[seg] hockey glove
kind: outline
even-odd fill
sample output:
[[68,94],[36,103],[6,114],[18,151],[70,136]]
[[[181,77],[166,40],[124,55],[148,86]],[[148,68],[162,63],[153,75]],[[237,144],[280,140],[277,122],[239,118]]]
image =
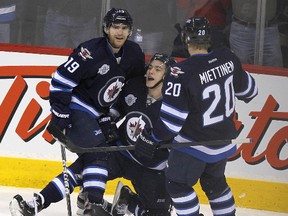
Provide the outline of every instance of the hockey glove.
[[115,123],[110,115],[102,115],[98,120],[99,125],[106,140],[106,143],[111,143],[119,139],[118,129]]
[[145,128],[144,129],[137,139],[135,146],[135,154],[140,157],[145,157],[151,159],[154,157],[155,153],[158,148],[158,146],[154,139],[153,138],[148,132]]
[[63,131],[64,129],[73,126],[71,125],[70,114],[68,113],[60,113],[53,109],[51,109],[52,115],[52,117],[49,124],[56,126],[60,131]]

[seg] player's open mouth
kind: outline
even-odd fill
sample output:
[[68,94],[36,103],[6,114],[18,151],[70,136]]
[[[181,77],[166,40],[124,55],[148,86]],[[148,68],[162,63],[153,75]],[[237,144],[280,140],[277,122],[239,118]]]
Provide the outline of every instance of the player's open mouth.
[[123,40],[125,38],[121,37],[115,37],[117,41],[118,40]]
[[150,81],[153,81],[155,79],[152,77],[148,77],[149,82]]

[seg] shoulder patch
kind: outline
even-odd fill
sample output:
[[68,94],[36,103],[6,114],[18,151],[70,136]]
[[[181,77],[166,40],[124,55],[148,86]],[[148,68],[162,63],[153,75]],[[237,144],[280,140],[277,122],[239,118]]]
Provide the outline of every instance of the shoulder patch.
[[171,71],[170,75],[175,76],[173,77],[178,78],[180,74],[184,74],[184,72],[178,67],[171,67],[170,71]]
[[110,69],[110,66],[106,64],[105,64],[103,65],[99,68],[99,69],[97,73],[101,75],[105,75]]
[[136,97],[132,94],[130,94],[125,97],[125,101],[128,106],[131,106],[136,102],[137,98],[138,97]]
[[93,59],[92,55],[91,57],[91,52],[86,48],[81,47],[81,51],[78,53],[82,58],[85,62],[87,59]]

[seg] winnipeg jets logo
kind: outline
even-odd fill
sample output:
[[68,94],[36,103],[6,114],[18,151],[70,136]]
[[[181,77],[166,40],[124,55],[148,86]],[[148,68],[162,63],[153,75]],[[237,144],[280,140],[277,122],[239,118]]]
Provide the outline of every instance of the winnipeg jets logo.
[[131,106],[136,102],[137,98],[138,97],[136,97],[132,94],[130,94],[125,97],[125,101],[128,106]]
[[93,59],[92,55],[91,57],[91,52],[86,48],[81,47],[81,52],[80,50],[79,54],[82,58],[84,61],[88,59]]
[[171,67],[170,71],[171,69],[171,73],[170,74],[176,78],[178,78],[180,74],[184,74],[183,70],[182,72],[181,69],[178,67]]
[[135,143],[140,135],[144,129],[144,127],[149,129],[152,128],[152,122],[151,120],[145,113],[137,111],[130,111],[126,116],[125,123],[124,123],[126,130],[126,136],[127,140],[130,145],[135,145]]
[[100,67],[97,73],[101,75],[103,75],[107,73],[110,69],[110,66],[106,64],[105,64],[101,66],[101,69]]
[[142,116],[141,116],[138,118],[135,117],[130,119],[129,120],[127,124],[127,132],[130,139],[134,142],[136,142],[137,139],[140,133],[142,133],[143,129],[144,129],[145,123],[142,119]]
[[110,84],[110,86],[108,86],[107,90],[104,95],[104,101],[109,102],[114,101],[117,97],[119,94],[121,90],[123,85],[124,85],[121,81],[120,82],[118,78],[116,81]]
[[104,83],[103,82],[103,86],[100,90],[97,97],[98,97],[98,101],[101,106],[106,107],[107,107],[113,104],[118,97],[121,91],[123,86],[124,86],[125,78],[121,76],[115,76],[117,77],[112,77],[110,80]]

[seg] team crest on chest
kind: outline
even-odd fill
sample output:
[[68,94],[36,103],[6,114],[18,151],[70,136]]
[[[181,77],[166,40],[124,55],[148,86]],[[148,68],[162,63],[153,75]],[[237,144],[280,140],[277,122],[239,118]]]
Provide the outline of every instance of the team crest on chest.
[[97,73],[101,75],[103,75],[107,73],[110,69],[110,66],[106,64],[102,65],[99,69]]
[[114,77],[107,82],[101,89],[98,96],[98,100],[101,105],[105,107],[109,106],[115,102],[115,101],[118,97],[121,91],[125,81],[124,77],[118,76],[120,77]]
[[106,92],[106,94],[104,94],[104,100],[106,101],[110,101],[115,100],[115,99],[119,94],[122,88],[123,84],[124,83],[120,82],[117,78],[116,82],[111,83],[111,84],[108,88]]
[[142,119],[142,117],[141,115],[138,119],[137,117],[129,119],[128,123],[127,124],[127,134],[131,140],[135,142],[137,139],[139,135],[143,130],[145,125],[145,123]]
[[152,126],[152,124],[148,116],[141,112],[134,111],[129,113],[128,113],[126,117],[127,120],[126,123],[127,141],[132,145],[134,145],[139,135],[143,131],[144,127],[151,128]]
[[128,106],[131,106],[136,102],[137,98],[138,97],[136,97],[132,94],[130,94],[125,97],[125,101]]

